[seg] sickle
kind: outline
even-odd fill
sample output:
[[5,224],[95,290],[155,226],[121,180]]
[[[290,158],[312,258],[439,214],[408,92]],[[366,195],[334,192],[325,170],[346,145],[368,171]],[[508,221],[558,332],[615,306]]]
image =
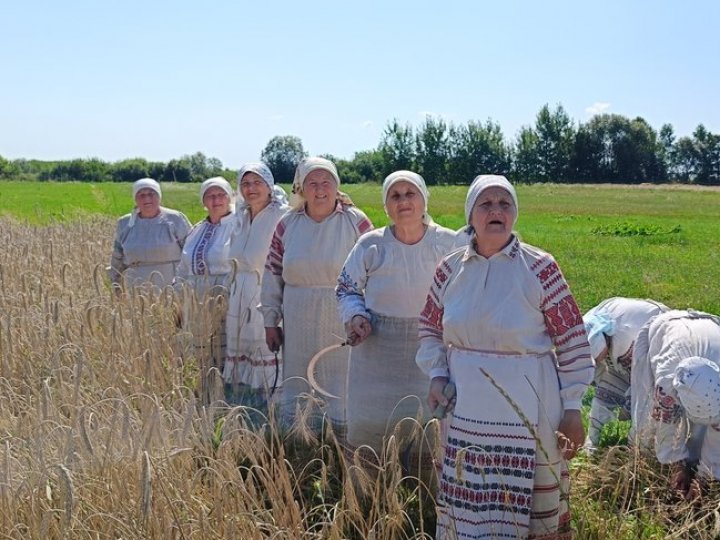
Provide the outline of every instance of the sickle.
[[349,344],[347,341],[343,341],[343,342],[326,347],[317,352],[311,359],[307,368],[307,378],[309,383],[313,389],[320,394],[329,398],[340,399],[340,397],[332,394],[323,389],[316,380],[315,373],[315,369],[316,365],[323,355],[334,350],[341,348]]

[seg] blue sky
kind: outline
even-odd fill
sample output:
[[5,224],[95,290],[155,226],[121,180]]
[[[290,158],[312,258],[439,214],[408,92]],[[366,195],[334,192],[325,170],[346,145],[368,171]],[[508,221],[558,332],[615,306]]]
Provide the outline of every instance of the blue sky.
[[501,125],[507,139],[513,139],[522,126],[532,124],[541,105],[561,103],[573,119],[586,122],[597,111],[644,117],[655,128],[670,122],[678,135],[689,135],[700,122],[713,132],[720,132],[720,1],[704,1],[481,1],[292,1],[45,1],[24,0],[0,3],[0,154],[6,158],[57,159],[97,157],[110,161],[137,156],[164,161],[199,150],[233,168],[256,159],[272,135],[299,135],[310,154],[326,153],[349,158],[356,151],[375,148],[386,123],[394,118],[417,126],[428,113],[456,123],[492,118]]

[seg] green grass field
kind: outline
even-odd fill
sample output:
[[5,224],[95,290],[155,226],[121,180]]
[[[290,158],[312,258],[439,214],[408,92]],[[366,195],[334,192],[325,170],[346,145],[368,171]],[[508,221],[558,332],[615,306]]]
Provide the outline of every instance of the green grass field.
[[[549,251],[557,258],[583,310],[588,309],[606,297],[615,296],[649,297],[677,308],[690,307],[720,314],[720,282],[717,271],[720,260],[720,221],[717,216],[720,205],[720,190],[669,187],[638,187],[559,185],[518,185],[520,213],[517,229],[523,240]],[[118,217],[132,209],[130,184],[41,183],[1,182],[0,187],[0,213],[33,223],[74,221],[93,214]],[[440,224],[456,229],[462,225],[466,186],[431,187],[430,213]],[[163,204],[181,210],[194,222],[205,215],[197,197],[199,186],[190,184],[163,184]],[[372,184],[342,186],[378,227],[387,222],[380,199],[380,186]]]

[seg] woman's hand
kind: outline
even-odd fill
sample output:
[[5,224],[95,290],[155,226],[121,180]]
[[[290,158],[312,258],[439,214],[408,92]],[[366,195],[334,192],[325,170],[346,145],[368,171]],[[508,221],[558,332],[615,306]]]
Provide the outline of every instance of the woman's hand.
[[265,335],[266,343],[271,352],[278,353],[283,343],[283,333],[281,327],[265,327]]
[[579,448],[581,448],[585,439],[585,433],[582,421],[580,410],[566,410],[559,425],[557,433],[559,447],[563,456],[567,460],[572,459],[576,454]]
[[372,327],[370,322],[366,317],[359,315],[354,315],[350,322],[346,324],[347,341],[352,347],[361,343],[372,333]]
[[455,399],[449,400],[444,394],[444,390],[449,381],[448,377],[434,377],[431,381],[427,401],[431,414],[433,413],[438,406],[444,406],[446,415],[454,409]]

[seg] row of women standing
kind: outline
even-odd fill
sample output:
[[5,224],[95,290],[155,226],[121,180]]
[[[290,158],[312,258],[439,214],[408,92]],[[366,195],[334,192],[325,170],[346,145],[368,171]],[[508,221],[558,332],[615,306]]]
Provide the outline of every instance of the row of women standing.
[[[261,254],[246,264],[247,279],[237,279],[229,266],[215,274],[212,254],[224,250],[223,265],[234,258],[246,257],[235,238],[248,233],[248,224],[229,210],[213,218],[211,194],[230,196],[230,188],[215,178],[204,183],[201,196],[210,216],[192,230],[183,248],[175,283],[190,283],[197,293],[211,275],[210,286],[229,290],[228,333],[237,332],[242,343],[244,321],[256,321],[258,292],[262,323],[252,322],[254,351],[233,351],[229,335],[225,380],[247,382],[243,365],[276,368],[263,372],[261,388],[279,387],[274,352],[283,347],[283,363],[281,411],[287,424],[292,421],[300,396],[310,389],[304,379],[310,357],[345,338],[353,347],[348,371],[346,349],[340,348],[322,362],[318,377],[338,399],[328,401],[327,414],[339,436],[351,447],[366,445],[379,451],[391,413],[429,418],[417,397],[428,395],[430,410],[440,405],[456,408],[447,420],[439,495],[438,538],[473,537],[563,537],[570,534],[566,462],[585,438],[579,412],[581,397],[591,378],[593,366],[581,315],[556,262],[548,253],[520,242],[513,232],[518,206],[514,187],[501,176],[479,176],[470,187],[464,211],[468,227],[460,236],[433,223],[427,212],[428,193],[421,177],[405,170],[389,176],[383,184],[383,201],[392,225],[374,232],[367,217],[338,193],[340,181],[332,162],[313,157],[299,164],[293,185],[300,202],[286,214],[280,207],[275,225],[263,230],[269,249],[261,280]],[[448,382],[457,388],[456,402],[445,395]],[[259,342],[260,324],[264,328],[266,349]],[[239,174],[241,196],[245,175]],[[562,432],[563,449],[555,436]]]

